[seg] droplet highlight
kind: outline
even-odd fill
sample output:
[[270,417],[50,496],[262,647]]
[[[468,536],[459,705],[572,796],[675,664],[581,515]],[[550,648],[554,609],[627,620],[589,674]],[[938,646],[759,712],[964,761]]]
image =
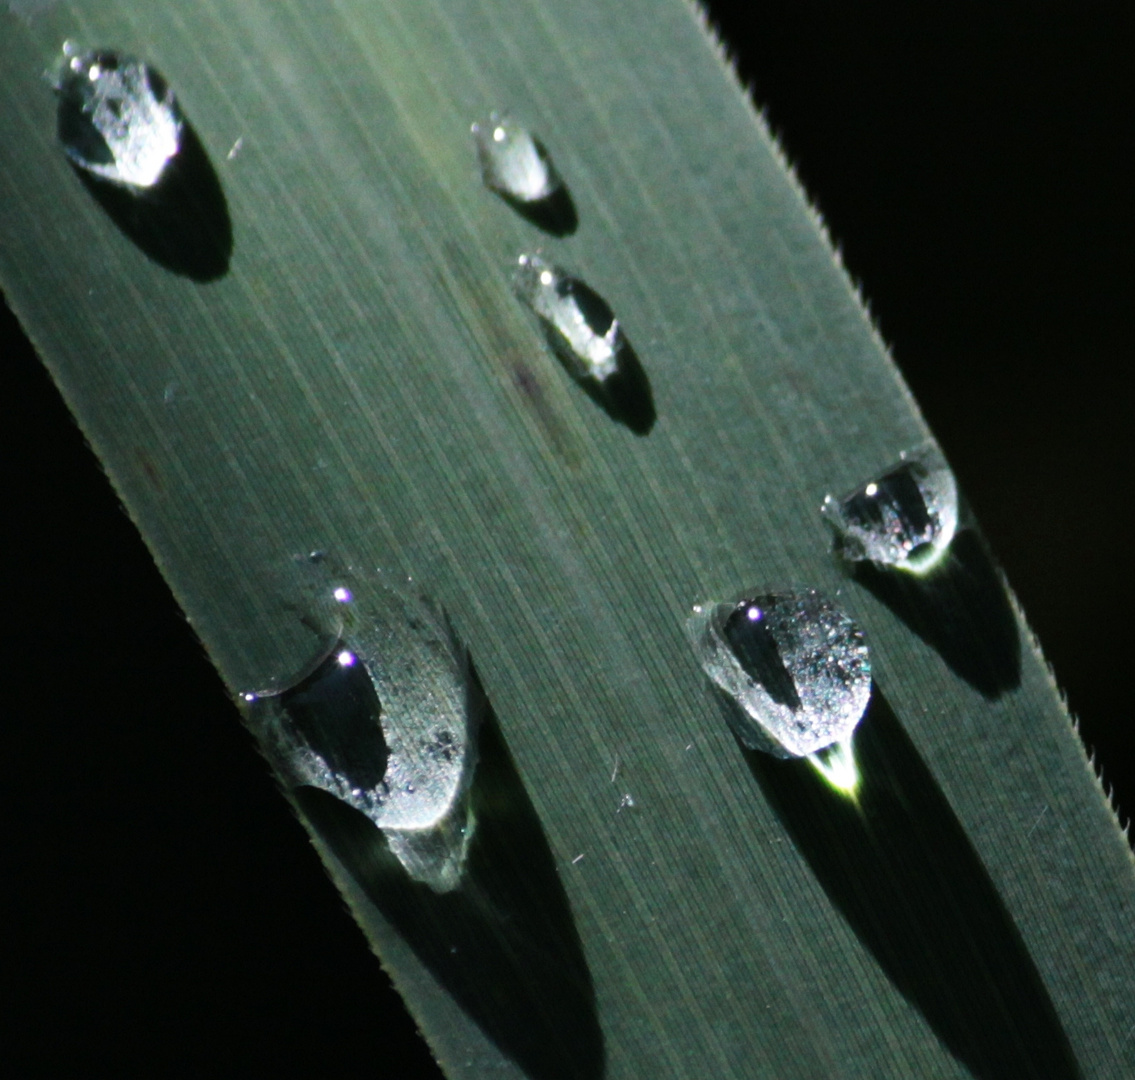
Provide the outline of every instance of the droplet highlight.
[[317,787],[361,812],[383,831],[390,849],[412,878],[444,893],[458,886],[473,828],[468,793],[476,760],[478,717],[471,703],[468,656],[455,638],[443,612],[425,599],[387,596],[364,612],[356,599],[339,639],[301,678],[279,692],[243,695],[249,721],[278,772],[291,787]]
[[561,237],[574,232],[578,224],[578,217],[568,189],[557,171],[545,146],[528,129],[505,114],[493,113],[487,121],[474,123],[471,129],[484,184],[528,220],[547,232]]
[[918,574],[927,572],[942,560],[958,529],[958,498],[955,478],[939,451],[931,443],[902,455],[900,461],[839,499],[827,495],[821,511],[834,532],[839,555],[851,562],[868,561],[881,568],[893,568]]
[[65,153],[76,166],[97,177],[131,189],[153,188],[181,146],[183,121],[175,96],[162,77],[151,67],[137,59],[103,49],[81,49],[70,41],[63,46],[63,62],[58,81],[57,131]]
[[[847,744],[864,713],[871,695],[871,669],[866,639],[858,625],[816,589],[750,594],[734,602],[698,605],[687,622],[687,633],[707,674],[734,704],[728,715],[735,734],[744,745],[782,758],[807,757],[838,744]],[[841,776],[849,775],[847,765],[841,765]]]
[[640,436],[649,433],[656,419],[653,397],[648,378],[611,308],[601,296],[583,281],[570,275],[534,254],[524,254],[519,257],[514,283],[515,294],[538,318],[549,346],[568,373],[587,394],[614,419]]

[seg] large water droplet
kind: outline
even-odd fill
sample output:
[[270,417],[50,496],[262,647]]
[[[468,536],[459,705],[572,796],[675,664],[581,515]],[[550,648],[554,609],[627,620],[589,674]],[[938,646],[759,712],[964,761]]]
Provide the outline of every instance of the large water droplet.
[[656,418],[649,381],[618,320],[605,300],[585,283],[533,254],[520,255],[514,286],[517,295],[538,317],[550,347],[571,376],[610,416],[640,435],[648,433]]
[[859,626],[816,589],[748,595],[736,602],[698,605],[687,623],[687,632],[709,677],[738,706],[728,714],[736,735],[744,745],[784,758],[810,756],[837,743],[846,743],[863,715],[871,694],[870,664],[866,642]]
[[227,272],[233,244],[232,226],[222,186],[204,147],[161,75],[143,62],[105,49],[83,50],[69,42],[64,45],[63,61],[56,85],[58,137],[79,179],[121,231],[151,259],[171,271],[198,281],[213,281]]
[[503,114],[493,113],[487,122],[472,124],[472,132],[484,183],[532,223],[555,235],[563,236],[575,231],[578,220],[573,202],[544,145],[525,127]]
[[100,49],[83,50],[68,41],[63,48],[63,63],[58,80],[57,134],[69,158],[80,168],[100,178],[132,189],[147,189],[156,184],[181,145],[183,121],[172,90],[155,70],[135,58]]
[[467,797],[476,758],[477,716],[471,704],[468,658],[452,633],[444,613],[425,600],[400,598],[374,591],[368,611],[358,597],[351,602],[350,620],[336,644],[304,676],[281,692],[243,695],[251,724],[278,771],[290,785],[318,787],[363,813],[385,833],[389,847],[412,877],[444,892],[458,885],[473,826]]
[[842,498],[826,497],[822,510],[826,519],[835,531],[837,547],[843,557],[851,561],[869,561],[880,567],[923,573],[938,563],[954,538],[958,522],[957,486],[953,475],[937,448],[928,444],[901,456],[900,461]]

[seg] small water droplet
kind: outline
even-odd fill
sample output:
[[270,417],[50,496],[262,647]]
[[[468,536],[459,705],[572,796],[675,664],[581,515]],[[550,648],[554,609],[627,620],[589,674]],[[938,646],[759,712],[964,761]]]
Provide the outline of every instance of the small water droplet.
[[578,219],[573,202],[544,145],[529,130],[506,115],[493,113],[487,122],[473,124],[471,128],[484,184],[535,225],[557,236],[568,235],[576,230]]
[[244,694],[249,720],[275,766],[290,785],[319,787],[364,814],[385,833],[389,847],[411,876],[442,892],[456,887],[473,830],[467,794],[476,758],[476,734],[479,717],[470,711],[468,658],[453,636],[445,615],[425,599],[395,597],[377,589],[364,605],[357,589],[349,629],[302,677],[280,692]]
[[146,189],[156,184],[181,145],[183,121],[172,90],[154,69],[134,58],[101,49],[84,50],[69,41],[63,46],[63,62],[58,81],[58,136],[68,157],[79,167],[100,178],[132,189]]
[[928,444],[902,456],[899,462],[841,498],[826,497],[821,511],[835,532],[837,548],[841,556],[852,562],[869,561],[880,567],[924,573],[938,563],[949,547],[957,530],[958,506],[956,481],[944,459],[934,446]]
[[871,693],[870,661],[864,636],[858,625],[815,589],[750,595],[731,603],[699,605],[687,622],[687,631],[708,676],[739,708],[730,711],[730,722],[743,745],[781,757],[805,757],[839,742],[846,742],[863,715]]
[[339,586],[334,589],[332,594],[335,601],[341,604],[345,604],[350,603],[353,599],[353,595],[349,589],[343,586]]
[[520,255],[514,286],[517,295],[538,317],[550,347],[571,376],[610,416],[641,435],[649,432],[656,418],[649,381],[618,320],[605,300],[585,283],[533,254]]

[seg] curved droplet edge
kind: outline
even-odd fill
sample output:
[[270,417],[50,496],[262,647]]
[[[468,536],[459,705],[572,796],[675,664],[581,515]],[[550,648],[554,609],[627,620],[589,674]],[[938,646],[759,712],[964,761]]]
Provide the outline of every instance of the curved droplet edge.
[[839,498],[826,492],[819,512],[833,534],[832,550],[839,562],[850,565],[868,562],[883,571],[895,571],[921,577],[928,575],[945,562],[959,527],[959,496],[956,479],[939,447],[933,440],[927,440],[914,448],[900,453],[898,458],[875,475],[883,476],[905,464],[917,463],[923,465],[928,480],[934,479],[942,485],[931,484],[939,509],[939,529],[934,539],[911,552],[906,558],[894,563],[871,559],[861,541],[849,528],[840,509],[841,504],[861,489],[865,484],[858,485]]
[[[863,628],[818,590],[813,588],[793,588],[758,594],[756,590],[746,590],[731,601],[696,604],[685,621],[686,634],[703,670],[724,701],[730,729],[743,746],[783,760],[812,758],[844,743],[849,745],[855,730],[866,714],[873,691],[869,650]],[[725,619],[736,610],[737,605],[757,595],[766,595],[775,592],[791,595],[811,595],[825,602],[849,621],[860,637],[864,653],[866,689],[850,723],[845,722],[841,734],[819,745],[799,744],[793,749],[770,731],[760,712],[772,714],[778,718],[783,729],[791,731],[793,711],[774,701],[764,688],[745,671],[722,636],[721,629]]]
[[[733,733],[744,746],[780,759],[800,758],[810,751],[798,752],[786,745],[769,730],[762,712],[775,714],[785,728],[790,724],[791,710],[775,702],[760,685],[745,672],[722,637],[719,626],[736,607],[736,602],[712,602],[695,605],[685,624],[686,632],[705,674],[725,701],[727,721]],[[760,703],[759,709],[754,702],[754,696]]]
[[[462,768],[443,814],[418,826],[393,825],[384,820],[384,814],[367,806],[366,794],[380,798],[379,788],[363,792],[337,780],[334,771],[307,741],[291,736],[283,720],[282,697],[317,671],[341,647],[357,651],[350,641],[350,630],[340,617],[336,632],[292,678],[276,682],[267,690],[238,693],[236,703],[267,762],[289,793],[308,786],[323,791],[359,812],[385,835],[390,850],[412,879],[442,894],[457,888],[475,827],[470,795],[478,758],[478,733],[487,708],[473,672],[470,654],[459,638],[443,605],[418,592],[409,598],[382,585],[388,603],[397,602],[408,624],[411,612],[424,613],[452,660],[454,680],[463,689],[464,743]],[[356,598],[341,582],[330,589],[331,600],[346,609]],[[381,690],[369,663],[365,668],[377,694]],[[390,774],[390,764],[380,787],[384,803]],[[390,741],[390,733],[380,719],[383,737]]]
[[[474,121],[470,126],[482,182],[485,188],[508,201],[525,206],[537,206],[555,199],[558,194],[568,190],[546,146],[528,127],[515,120],[506,110],[494,110],[485,121]],[[510,125],[520,129],[532,144],[532,151],[543,166],[545,173],[544,183],[539,193],[529,196],[521,196],[514,190],[495,179],[496,171],[487,139],[491,139],[490,129]]]

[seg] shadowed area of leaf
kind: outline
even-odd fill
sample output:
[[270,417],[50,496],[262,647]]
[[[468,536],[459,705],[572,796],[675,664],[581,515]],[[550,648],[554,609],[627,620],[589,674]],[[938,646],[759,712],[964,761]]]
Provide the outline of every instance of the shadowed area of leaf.
[[654,426],[657,416],[649,379],[636,353],[625,343],[619,354],[616,371],[600,384],[592,379],[576,379],[578,384],[597,405],[613,420],[625,426],[637,436],[647,436]]
[[180,151],[170,160],[160,180],[151,189],[136,193],[72,166],[74,172],[118,228],[149,258],[172,272],[203,283],[223,277],[228,270],[233,244],[232,224],[221,183],[196,132],[188,122],[184,122]]
[[496,194],[517,213],[527,221],[551,235],[562,238],[572,235],[578,228],[578,214],[573,200],[567,188],[562,186],[543,199],[528,202],[497,190]]
[[857,803],[833,791],[806,760],[783,762],[753,751],[744,751],[752,773],[827,894],[899,990],[918,1009],[947,1048],[980,1080],[1076,1080],[1081,1075],[1054,1007],[1018,931],[954,813],[876,685],[871,703],[854,741],[861,777]]
[[936,650],[951,670],[988,698],[996,698],[1020,685],[1020,640],[1015,617],[1004,584],[980,536],[972,529],[963,529],[955,536],[942,563],[921,577],[898,571],[881,570],[869,563],[858,563],[853,573],[855,580],[869,590],[927,644]]
[[536,1080],[597,1080],[604,1075],[604,1043],[598,1023],[593,985],[576,928],[544,834],[502,736],[494,714],[489,709],[480,732],[480,756],[471,793],[476,825],[461,886],[452,893],[439,894],[410,880],[389,851],[383,834],[363,815],[320,790],[301,787],[295,794],[308,818],[339,859],[430,970],[503,1052]]

